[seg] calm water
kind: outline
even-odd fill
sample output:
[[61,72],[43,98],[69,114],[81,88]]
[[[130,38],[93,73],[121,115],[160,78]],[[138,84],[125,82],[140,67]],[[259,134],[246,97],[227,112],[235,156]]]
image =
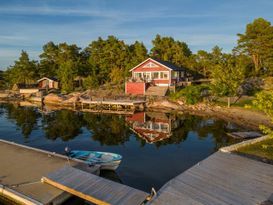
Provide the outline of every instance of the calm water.
[[123,156],[123,160],[115,175],[114,173],[109,173],[117,180],[127,185],[147,191],[154,187],[158,190],[161,186],[169,180],[208,156],[221,147],[236,142],[232,139],[226,136],[226,132],[243,129],[232,123],[216,119],[189,115],[173,115],[153,112],[139,113],[129,116],[125,116],[76,112],[65,110],[61,110],[45,114],[40,112],[37,108],[29,107],[21,107],[8,104],[0,104],[0,138],[34,147],[57,152],[64,153],[64,149],[67,145],[72,149],[105,151],[118,153]]

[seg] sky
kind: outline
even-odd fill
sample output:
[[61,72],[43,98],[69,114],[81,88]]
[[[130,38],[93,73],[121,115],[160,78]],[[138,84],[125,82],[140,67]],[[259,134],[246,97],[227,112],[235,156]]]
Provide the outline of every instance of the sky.
[[216,45],[220,46],[226,52],[230,52],[237,42],[237,33],[243,33],[247,23],[251,23],[256,18],[261,17],[273,23],[273,0],[0,0],[0,69],[4,70],[14,62],[20,56],[21,50],[27,51],[32,59],[38,60],[38,56],[42,51],[42,46],[50,41],[57,43],[65,42],[70,43],[74,43],[83,48],[87,47],[91,42],[100,36],[104,38],[110,35],[114,35],[129,44],[137,40],[142,41],[149,50],[152,46],[152,39],[158,34],[165,36],[171,36],[177,40],[183,41],[187,43],[193,52],[203,49],[208,51]]

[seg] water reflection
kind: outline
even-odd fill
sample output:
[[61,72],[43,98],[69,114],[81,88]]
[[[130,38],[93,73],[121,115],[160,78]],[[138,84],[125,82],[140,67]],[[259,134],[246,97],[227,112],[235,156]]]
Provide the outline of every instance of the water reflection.
[[42,120],[42,126],[44,130],[45,134],[45,136],[49,139],[55,140],[60,137],[63,141],[67,141],[72,139],[74,138],[82,132],[81,129],[83,125],[83,121],[82,114],[78,112],[74,112],[66,110],[60,110],[56,112],[53,112],[47,115],[43,115]]
[[[60,139],[64,141],[72,140],[82,133],[83,128],[89,130],[91,140],[99,142],[101,146],[122,145],[128,141],[132,133],[135,133],[141,146],[143,146],[147,143],[153,144],[157,147],[170,144],[179,144],[187,139],[190,133],[195,132],[200,140],[212,137],[215,143],[215,150],[227,144],[232,143],[232,140],[225,133],[234,129],[239,129],[234,124],[215,119],[194,116],[192,115],[178,115],[154,112],[141,112],[128,116],[104,114],[85,113],[67,110],[61,110],[51,111],[47,109],[45,113],[41,108],[19,106],[11,104],[2,104],[0,108],[0,116],[6,113],[7,119],[16,124],[17,128],[21,130],[21,134],[27,139],[35,129],[42,129],[46,138],[52,140]],[[38,122],[40,122],[40,126],[38,127]]]
[[0,113],[4,114],[5,113],[7,114],[7,118],[16,124],[19,129],[20,129],[23,136],[23,137],[27,139],[30,135],[33,129],[37,128],[37,124],[39,116],[39,114],[31,107],[22,107],[11,104],[7,104],[5,105],[1,105],[1,109]]
[[126,121],[131,128],[132,131],[136,133],[139,137],[143,139],[148,143],[154,143],[160,141],[165,140],[169,138],[173,135],[173,131],[178,128],[182,126],[183,126],[183,120],[174,115],[168,115],[164,113],[148,112],[140,112],[132,115],[133,116],[128,116],[126,117]]
[[137,136],[144,140],[141,144],[149,143],[154,144],[158,147],[169,144],[178,144],[187,139],[190,132],[195,132],[200,140],[205,139],[208,137],[213,137],[215,144],[215,150],[229,143],[232,143],[233,139],[229,138],[225,133],[232,130],[230,129],[239,129],[235,126],[229,127],[230,123],[208,118],[203,118],[191,115],[172,115],[164,113],[148,112],[141,112],[135,114],[131,116],[126,116],[126,121],[132,131],[137,134]]
[[112,115],[103,115],[91,113],[84,113],[83,115],[83,119],[85,127],[89,130],[90,130],[92,139],[96,141],[100,142],[101,145],[118,145],[123,144],[127,141],[129,140],[129,130],[125,123],[124,122],[124,116]]

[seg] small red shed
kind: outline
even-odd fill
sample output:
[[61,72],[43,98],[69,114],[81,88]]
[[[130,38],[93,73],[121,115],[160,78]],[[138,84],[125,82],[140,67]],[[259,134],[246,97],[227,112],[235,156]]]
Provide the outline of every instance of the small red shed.
[[38,85],[39,88],[42,89],[59,89],[59,84],[57,80],[58,79],[52,78],[44,77],[42,78],[37,81]]

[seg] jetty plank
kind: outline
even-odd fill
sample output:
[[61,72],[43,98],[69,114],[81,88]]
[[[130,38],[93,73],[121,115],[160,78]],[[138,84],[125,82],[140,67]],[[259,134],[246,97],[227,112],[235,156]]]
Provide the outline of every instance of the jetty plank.
[[160,189],[157,196],[149,203],[153,205],[162,205],[167,203],[172,204],[199,204],[206,205],[217,204],[226,205],[230,204],[253,205],[260,204],[270,199],[273,193],[273,165],[268,164],[237,155],[228,153],[217,152],[178,176],[171,180]]
[[[46,183],[64,191],[68,192],[74,195],[96,204],[108,205],[109,204],[138,205],[142,203],[146,198],[148,194],[144,192],[125,185],[121,184],[108,180],[87,172],[74,168],[70,166],[66,166],[43,177],[42,182]],[[60,178],[60,175],[64,177]]]

